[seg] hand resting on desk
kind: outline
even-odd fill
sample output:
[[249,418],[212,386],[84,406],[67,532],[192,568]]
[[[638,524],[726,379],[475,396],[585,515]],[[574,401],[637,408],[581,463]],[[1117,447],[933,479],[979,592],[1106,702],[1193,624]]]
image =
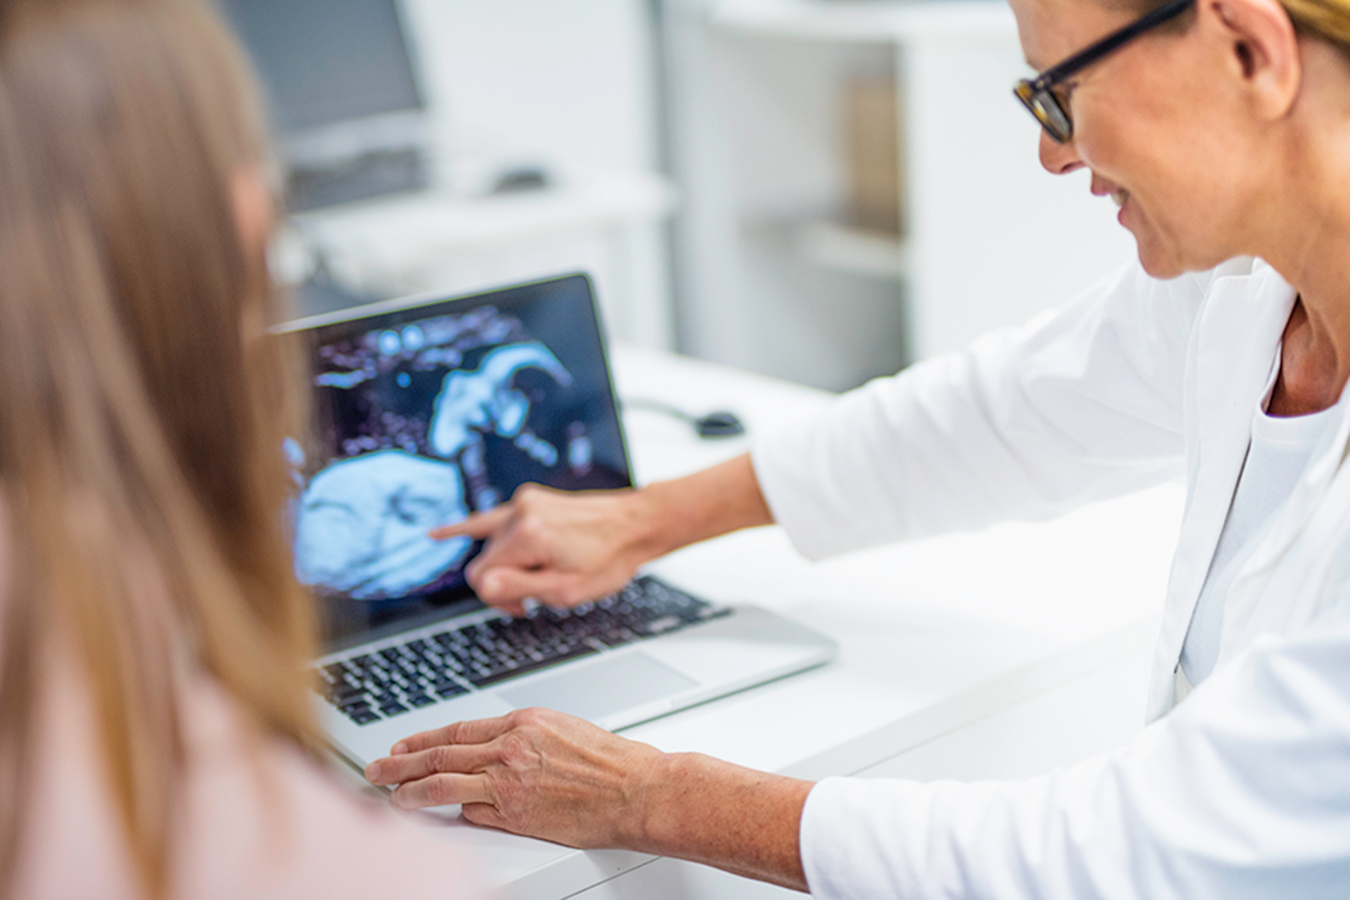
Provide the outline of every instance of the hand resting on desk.
[[699,754],[665,754],[653,747],[614,735],[578,718],[547,710],[527,708],[499,718],[457,723],[410,737],[396,744],[390,756],[370,764],[365,773],[374,784],[394,786],[393,803],[405,809],[460,803],[467,821],[580,848],[621,848],[693,860],[798,889],[806,889],[798,843],[801,814],[812,783],[747,769]]

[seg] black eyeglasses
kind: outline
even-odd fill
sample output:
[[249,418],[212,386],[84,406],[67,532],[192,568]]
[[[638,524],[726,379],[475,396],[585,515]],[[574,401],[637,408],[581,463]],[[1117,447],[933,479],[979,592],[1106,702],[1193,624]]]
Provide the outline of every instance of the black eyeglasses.
[[1065,79],[1105,56],[1146,31],[1174,18],[1194,4],[1195,0],[1172,0],[1136,21],[1109,35],[1061,63],[1043,72],[1033,79],[1022,79],[1014,86],[1013,93],[1039,122],[1052,139],[1060,143],[1067,143],[1073,137],[1073,123],[1068,111],[1052,91]]

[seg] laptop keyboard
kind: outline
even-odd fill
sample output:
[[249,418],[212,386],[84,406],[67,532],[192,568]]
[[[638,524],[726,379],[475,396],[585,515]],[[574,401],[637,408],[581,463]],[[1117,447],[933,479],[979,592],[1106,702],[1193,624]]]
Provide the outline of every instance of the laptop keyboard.
[[731,613],[729,608],[718,608],[645,575],[613,595],[568,611],[541,607],[522,618],[494,617],[456,628],[436,631],[402,643],[318,667],[316,690],[357,725],[365,725],[558,664],[659,635],[667,634]]

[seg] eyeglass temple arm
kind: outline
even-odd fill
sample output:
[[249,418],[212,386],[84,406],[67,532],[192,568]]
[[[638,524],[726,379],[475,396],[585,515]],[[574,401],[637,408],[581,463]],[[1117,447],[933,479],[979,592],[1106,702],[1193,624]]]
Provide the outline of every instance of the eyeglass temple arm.
[[1091,46],[1039,75],[1028,84],[1033,91],[1040,91],[1098,60],[1141,33],[1178,15],[1193,4],[1196,0],[1171,0],[1171,2],[1157,8],[1130,25],[1110,36],[1099,43]]

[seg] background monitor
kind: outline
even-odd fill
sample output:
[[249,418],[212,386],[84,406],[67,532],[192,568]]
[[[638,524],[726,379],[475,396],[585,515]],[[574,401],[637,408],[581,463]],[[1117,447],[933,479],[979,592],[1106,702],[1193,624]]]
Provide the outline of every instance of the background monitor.
[[223,0],[222,8],[248,50],[264,84],[290,176],[291,207],[302,209],[425,187],[427,130],[424,99],[415,73],[409,45],[396,0]]

